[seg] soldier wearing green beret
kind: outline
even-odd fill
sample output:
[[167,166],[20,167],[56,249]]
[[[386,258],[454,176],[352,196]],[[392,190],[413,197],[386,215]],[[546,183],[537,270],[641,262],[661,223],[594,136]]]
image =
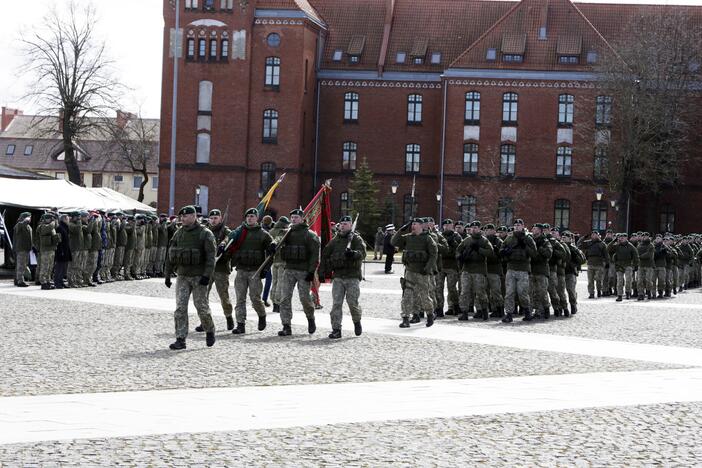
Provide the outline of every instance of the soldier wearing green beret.
[[474,319],[489,320],[487,288],[487,259],[496,255],[490,241],[482,233],[480,221],[474,221],[469,224],[470,232],[456,249],[456,256],[461,268],[461,287],[460,306],[461,314],[457,319],[463,321],[468,320],[468,315],[472,304],[475,308]]
[[31,213],[27,212],[22,212],[19,217],[13,231],[13,245],[15,256],[16,267],[15,272],[15,286],[22,287],[28,287],[24,280],[24,275],[29,263],[29,254],[32,248],[33,242],[33,235],[31,225]]
[[[271,291],[270,295],[273,306],[273,312],[280,313],[280,305],[283,299],[283,293],[282,288],[283,282],[282,280],[285,267],[285,263],[282,259],[279,249],[274,255],[273,262],[271,268]],[[281,216],[276,222],[273,227],[269,232],[275,244],[280,244],[281,240],[290,227],[290,220],[285,216]]]
[[45,214],[41,218],[39,226],[37,228],[37,237],[36,241],[40,246],[40,251],[41,261],[38,275],[42,290],[46,290],[55,289],[51,283],[56,249],[61,240],[60,235],[56,232],[56,228],[53,217]]
[[515,219],[512,233],[507,236],[503,244],[500,254],[507,262],[507,270],[505,280],[505,317],[501,320],[505,323],[513,322],[513,314],[515,310],[515,296],[518,296],[519,305],[523,308],[524,314],[523,320],[532,320],[530,283],[531,261],[537,254],[537,249],[533,238],[526,233],[523,219]]
[[436,278],[436,290],[435,294],[437,302],[435,313],[437,317],[444,317],[444,283],[448,292],[448,310],[445,315],[458,315],[460,311],[458,288],[458,284],[460,279],[456,257],[456,249],[462,241],[462,236],[455,231],[453,219],[445,219],[442,223],[443,230],[441,234],[446,243],[447,248],[440,252],[442,259],[442,263],[441,268]]

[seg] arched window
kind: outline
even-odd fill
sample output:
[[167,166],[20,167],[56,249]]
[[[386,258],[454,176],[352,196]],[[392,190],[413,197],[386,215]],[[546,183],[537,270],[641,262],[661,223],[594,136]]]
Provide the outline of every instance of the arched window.
[[211,39],[210,42],[210,59],[213,60],[217,58],[218,57],[217,52],[217,45],[218,41],[215,39]]
[[408,115],[407,120],[408,124],[416,124],[421,123],[422,119],[422,94],[410,94],[408,97]]
[[605,231],[607,227],[607,203],[604,201],[594,201],[592,204],[592,230]]
[[198,42],[198,58],[202,60],[206,57],[206,53],[207,43],[206,39],[201,38]]
[[554,207],[554,226],[563,229],[569,229],[570,213],[570,204],[569,200],[563,199],[556,199]]
[[559,146],[557,152],[556,175],[560,177],[570,177],[572,170],[572,148],[567,146]]
[[276,164],[271,162],[261,163],[261,172],[260,187],[264,194],[270,189],[275,182],[276,178]]
[[518,111],[518,94],[510,92],[503,94],[503,107],[502,122],[503,126],[509,126],[516,125],[517,121]]
[[574,110],[574,96],[567,94],[560,94],[558,100],[558,125],[561,127],[568,127],[572,126],[573,122]]
[[406,173],[419,173],[420,165],[420,155],[421,149],[419,144],[406,144],[406,149],[405,162],[406,160],[405,169]]
[[344,94],[344,122],[358,122],[359,104],[359,95],[354,92],[350,92]]
[[222,39],[221,44],[221,48],[220,57],[223,61],[228,59],[229,51],[229,40],[227,39]]
[[271,88],[278,88],[280,84],[280,64],[281,62],[279,57],[267,57],[265,63],[265,86]]
[[411,193],[405,194],[403,198],[403,216],[404,222],[408,222],[418,213],[417,193],[415,192],[414,198]]
[[213,86],[212,82],[208,81],[200,81],[199,85],[198,106],[198,113],[212,113],[212,102]]
[[480,93],[475,91],[465,93],[465,110],[464,125],[480,125]]
[[477,202],[476,197],[472,196],[463,196],[465,197],[460,197],[457,201],[459,209],[459,213],[460,219],[464,222],[471,222],[477,219]]
[[347,192],[341,192],[340,197],[340,210],[341,216],[346,216],[351,214],[352,204],[350,194]]
[[347,170],[356,170],[357,144],[354,142],[346,142],[343,144],[342,161],[342,169]]
[[278,127],[278,112],[272,109],[268,109],[264,111],[263,120],[263,143],[273,144],[277,143]]
[[515,145],[509,144],[502,144],[501,147],[500,171],[500,175],[505,176],[514,176],[515,172],[516,158],[516,149]]
[[465,143],[463,151],[463,175],[476,175],[478,172],[478,144],[472,143]]
[[187,41],[187,58],[192,60],[195,56],[195,39],[193,38],[188,38]]
[[498,212],[497,217],[500,225],[509,226],[513,224],[514,213],[513,204],[513,200],[508,197],[503,197],[498,200]]

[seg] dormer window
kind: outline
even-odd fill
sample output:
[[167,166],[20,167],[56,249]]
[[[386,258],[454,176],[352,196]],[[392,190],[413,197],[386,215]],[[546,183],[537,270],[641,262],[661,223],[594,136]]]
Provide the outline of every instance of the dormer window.
[[593,64],[597,63],[598,57],[598,55],[596,51],[589,51],[587,54],[587,63],[589,64]]
[[580,56],[582,52],[582,36],[559,36],[556,52],[559,64],[570,65],[578,64],[580,60]]
[[406,59],[406,53],[404,52],[397,52],[396,59],[396,63],[400,64],[404,64]]
[[347,49],[347,53],[349,57],[349,63],[354,64],[360,63],[360,58],[362,54],[365,44],[366,38],[362,35],[357,35],[352,37]]
[[414,57],[413,59],[413,63],[419,65],[423,64],[424,58],[422,57]]
[[360,56],[356,55],[353,55],[349,56],[349,62],[353,64],[356,64],[360,62]]
[[523,62],[526,44],[526,34],[507,34],[503,36],[501,45],[502,61],[512,63],[519,63]]
[[579,62],[579,58],[580,57],[576,56],[561,55],[560,57],[559,55],[559,63],[562,64],[578,64]]
[[431,55],[431,64],[435,64],[436,65],[441,63],[441,52],[433,52]]
[[343,52],[341,49],[336,49],[333,54],[332,59],[335,62],[340,62],[342,58]]
[[508,62],[519,63],[523,62],[523,55],[517,54],[504,54],[502,57],[503,62]]
[[423,64],[427,53],[428,45],[428,39],[424,38],[417,38],[414,42],[410,55],[412,59],[412,63],[418,65]]
[[496,59],[497,52],[495,48],[489,48],[486,53],[486,60],[489,61],[495,61]]

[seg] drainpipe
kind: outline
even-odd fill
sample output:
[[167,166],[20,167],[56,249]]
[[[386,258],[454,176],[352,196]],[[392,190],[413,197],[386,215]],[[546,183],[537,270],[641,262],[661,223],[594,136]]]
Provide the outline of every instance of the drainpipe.
[[439,208],[439,218],[436,223],[443,223],[443,206],[445,198],[444,195],[444,176],[445,154],[446,117],[447,93],[448,81],[444,79],[443,94],[442,123],[441,139],[440,170],[440,186],[439,193],[441,194],[441,198]]

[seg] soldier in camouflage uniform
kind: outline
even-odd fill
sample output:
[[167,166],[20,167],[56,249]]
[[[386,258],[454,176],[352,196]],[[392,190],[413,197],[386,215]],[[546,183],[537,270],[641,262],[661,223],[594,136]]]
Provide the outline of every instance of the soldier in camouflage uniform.
[[[420,218],[414,218],[411,223],[406,224],[394,234],[391,241],[392,245],[403,251],[402,262],[405,266],[405,276],[401,280],[403,291],[401,306],[401,313],[402,319],[401,328],[409,328],[411,323],[420,323],[419,311],[424,312],[427,318],[426,327],[432,326],[434,321],[432,296],[434,292],[430,287],[429,277],[435,271],[438,252],[438,248],[435,242],[423,228],[424,220]],[[413,312],[418,308],[419,312]]]
[[29,253],[33,245],[31,222],[31,213],[27,212],[22,212],[19,217],[18,221],[13,230],[13,246],[16,264],[14,285],[20,287],[28,287],[24,279],[25,272],[29,263]]
[[639,259],[639,267],[637,281],[638,300],[642,302],[645,298],[652,299],[653,289],[653,277],[655,265],[654,259],[655,249],[648,232],[641,233],[641,239],[637,247]]
[[258,224],[259,214],[256,208],[249,208],[245,214],[245,222],[242,226],[237,249],[232,253],[232,263],[236,268],[236,275],[234,283],[236,295],[236,326],[232,334],[244,334],[247,314],[246,305],[247,291],[254,309],[258,316],[258,331],[266,329],[266,309],[261,297],[263,286],[262,281],[266,275],[265,267],[258,275],[256,272],[264,261],[267,253],[274,253],[276,245],[272,243],[272,237]]
[[[448,253],[449,249],[447,242],[441,233],[437,232],[434,219],[431,217],[424,217],[423,229],[427,232],[437,245],[438,254],[434,271],[429,277],[429,281],[432,303],[432,309],[434,312],[434,317],[437,318],[437,309],[439,302],[437,295],[437,277],[443,266],[442,261],[442,256]],[[424,313],[420,310],[420,318],[424,318]],[[443,304],[443,296],[441,299],[441,304]],[[443,317],[443,306],[441,316]]]
[[617,296],[616,302],[622,302],[624,295],[627,300],[631,298],[633,279],[633,270],[638,267],[639,262],[638,251],[629,241],[627,233],[618,233],[616,241],[610,244],[609,251],[611,258],[611,263],[615,266],[617,277],[617,284],[616,288]]
[[[614,292],[616,288],[616,267],[611,261],[611,254],[610,259],[605,266],[604,279],[603,281],[604,287],[603,295],[606,297],[611,296]],[[607,229],[603,241],[608,248],[616,242],[613,230],[611,229]]]
[[460,310],[458,290],[458,284],[460,279],[456,257],[456,249],[463,239],[454,229],[454,222],[450,219],[446,219],[442,222],[443,230],[442,235],[447,244],[447,248],[440,252],[442,259],[442,266],[436,278],[436,290],[435,294],[437,302],[437,306],[435,310],[436,317],[443,317],[444,295],[444,282],[448,291],[448,310],[445,315],[456,315],[460,314]]
[[134,216],[129,215],[127,218],[127,223],[125,227],[125,232],[127,236],[127,240],[125,245],[124,262],[124,279],[128,281],[135,280],[134,275],[135,271],[134,268],[136,240],[136,221]]
[[[232,272],[231,257],[229,253],[223,252],[219,255],[224,246],[231,231],[223,222],[222,214],[219,209],[213,209],[209,212],[208,219],[208,227],[215,237],[215,242],[218,246],[218,253],[219,257],[216,264],[213,276],[208,287],[208,299],[213,285],[214,285],[220,299],[227,325],[227,330],[234,330],[233,308],[229,293],[229,278]],[[198,332],[203,332],[204,329],[201,324],[194,329]]]
[[589,240],[584,240],[581,247],[586,257],[588,269],[587,273],[588,281],[588,291],[590,299],[594,299],[597,291],[597,297],[602,296],[605,286],[604,282],[605,276],[605,269],[610,260],[606,244],[601,240],[599,231],[593,230]]
[[667,247],[663,243],[663,236],[658,233],[654,239],[654,260],[655,268],[653,278],[652,294],[655,296],[656,289],[658,292],[658,299],[663,298],[667,285],[667,271],[668,255],[669,255]]
[[292,298],[296,285],[301,303],[308,322],[308,333],[313,334],[316,330],[314,311],[315,307],[310,296],[310,284],[314,279],[320,255],[320,239],[315,233],[309,230],[309,226],[304,221],[304,213],[302,209],[295,209],[290,212],[291,225],[290,232],[280,247],[281,257],[285,263],[285,267],[282,280],[282,301],[280,305],[280,313],[283,329],[278,332],[278,336],[288,336],[292,334],[291,328],[292,312]]
[[686,290],[691,280],[693,264],[694,254],[691,244],[691,236],[686,236],[679,242],[678,249],[680,253],[679,258],[679,267],[681,270],[681,276],[679,286],[681,290]]
[[[561,239],[560,229],[553,227],[549,236],[547,236],[552,244],[554,252],[553,256],[557,257],[558,260],[555,264],[555,289],[556,297],[551,299],[555,309],[557,303],[557,310],[553,310],[554,314],[559,317],[562,315],[569,316],[568,305],[568,298],[566,288],[566,263],[570,258],[570,252],[568,247]],[[551,284],[551,279],[553,279],[553,272],[551,272],[551,277],[549,281],[549,287]],[[550,296],[553,293],[549,291]]]
[[664,244],[668,251],[666,268],[667,272],[666,291],[665,297],[671,297],[671,292],[676,296],[679,280],[678,267],[680,254],[679,250],[674,244],[674,240],[671,234],[664,238]]
[[122,275],[121,270],[124,265],[125,249],[127,242],[127,237],[125,217],[122,212],[115,212],[116,222],[116,235],[114,259],[110,273],[112,278],[118,281],[125,279]]
[[513,314],[515,310],[515,295],[518,295],[519,305],[523,308],[524,314],[523,320],[527,321],[532,320],[530,301],[530,286],[529,275],[531,271],[531,259],[537,255],[536,245],[533,239],[525,232],[523,220],[517,218],[514,222],[514,230],[504,241],[500,255],[507,260],[507,270],[505,280],[506,293],[505,298],[505,308],[506,316],[501,320],[505,323],[513,322]]
[[40,264],[40,269],[38,275],[42,290],[46,290],[55,289],[51,283],[52,273],[56,248],[61,240],[60,236],[56,231],[56,226],[53,217],[48,214],[43,214],[40,220],[40,224],[37,228],[37,236],[36,243],[41,246],[40,253],[42,260]]
[[186,339],[188,332],[188,304],[191,294],[201,323],[206,331],[206,346],[211,347],[215,342],[215,327],[211,316],[207,292],[207,287],[214,272],[216,249],[214,237],[211,231],[197,222],[197,213],[194,206],[185,206],[179,212],[182,218],[183,226],[173,237],[165,266],[165,286],[171,287],[171,275],[175,270],[177,274],[176,283],[176,302],[177,306],[174,315],[176,341],[170,345],[170,350],[186,349]]
[[569,314],[568,308],[564,309],[564,316],[568,317],[571,314],[577,314],[577,293],[576,288],[578,276],[581,270],[582,265],[586,262],[584,255],[574,243],[574,237],[571,232],[567,231],[563,235],[564,246],[568,249],[568,254],[565,261],[565,284],[571,309]]
[[168,228],[168,217],[165,213],[159,214],[158,237],[155,270],[156,276],[163,277],[163,271],[166,253],[169,239]]
[[553,248],[551,242],[545,236],[544,232],[549,226],[537,222],[532,228],[533,239],[536,246],[536,253],[531,260],[531,271],[530,284],[532,300],[532,305],[535,317],[540,317],[546,320],[550,317],[549,285],[550,271],[549,261],[553,255]]
[[[285,267],[285,262],[282,260],[280,251],[276,251],[271,268],[271,273],[272,279],[270,297],[273,304],[273,312],[280,313],[280,305],[283,299],[283,293],[282,288],[283,282],[282,280]],[[276,221],[274,226],[269,233],[276,244],[279,244],[282,238],[289,229],[290,222],[287,217],[283,216]]]
[[99,232],[96,231],[95,214],[90,213],[83,211],[81,215],[83,235],[83,245],[84,253],[81,266],[82,270],[81,271],[84,285],[94,287],[97,285],[93,282],[92,274],[95,270],[90,268],[94,263],[97,264],[97,249],[93,249],[93,237],[95,236],[99,237]]
[[135,243],[133,267],[134,278],[138,280],[145,279],[145,259],[146,237],[146,228],[144,215],[138,214],[134,216],[136,221],[135,230]]
[[503,242],[497,235],[495,227],[492,223],[485,226],[485,235],[493,249],[494,255],[487,257],[487,279],[489,306],[491,312],[489,317],[496,318],[502,318],[504,315],[504,299],[502,290],[503,276],[502,261],[499,255]]
[[352,231],[353,223],[350,216],[344,216],[337,225],[340,229],[338,234],[323,249],[320,270],[320,280],[328,276],[333,276],[332,285],[332,293],[333,303],[330,315],[332,328],[332,333],[328,335],[330,339],[338,339],[342,337],[342,310],[344,299],[346,299],[354,325],[355,336],[360,336],[362,332],[361,319],[363,313],[359,304],[361,272],[362,264],[366,254],[366,246],[361,236]]
[[461,269],[461,295],[459,300],[460,304],[461,314],[457,319],[463,321],[468,320],[468,311],[472,302],[475,306],[474,319],[488,320],[489,316],[487,290],[487,258],[496,256],[490,241],[482,234],[480,221],[473,221],[469,226],[470,232],[456,249],[456,256]]
[[69,265],[68,274],[68,287],[73,288],[83,287],[82,272],[81,266],[85,252],[83,249],[83,236],[82,223],[80,217],[80,212],[70,212],[69,231],[69,246],[71,251],[72,259]]

